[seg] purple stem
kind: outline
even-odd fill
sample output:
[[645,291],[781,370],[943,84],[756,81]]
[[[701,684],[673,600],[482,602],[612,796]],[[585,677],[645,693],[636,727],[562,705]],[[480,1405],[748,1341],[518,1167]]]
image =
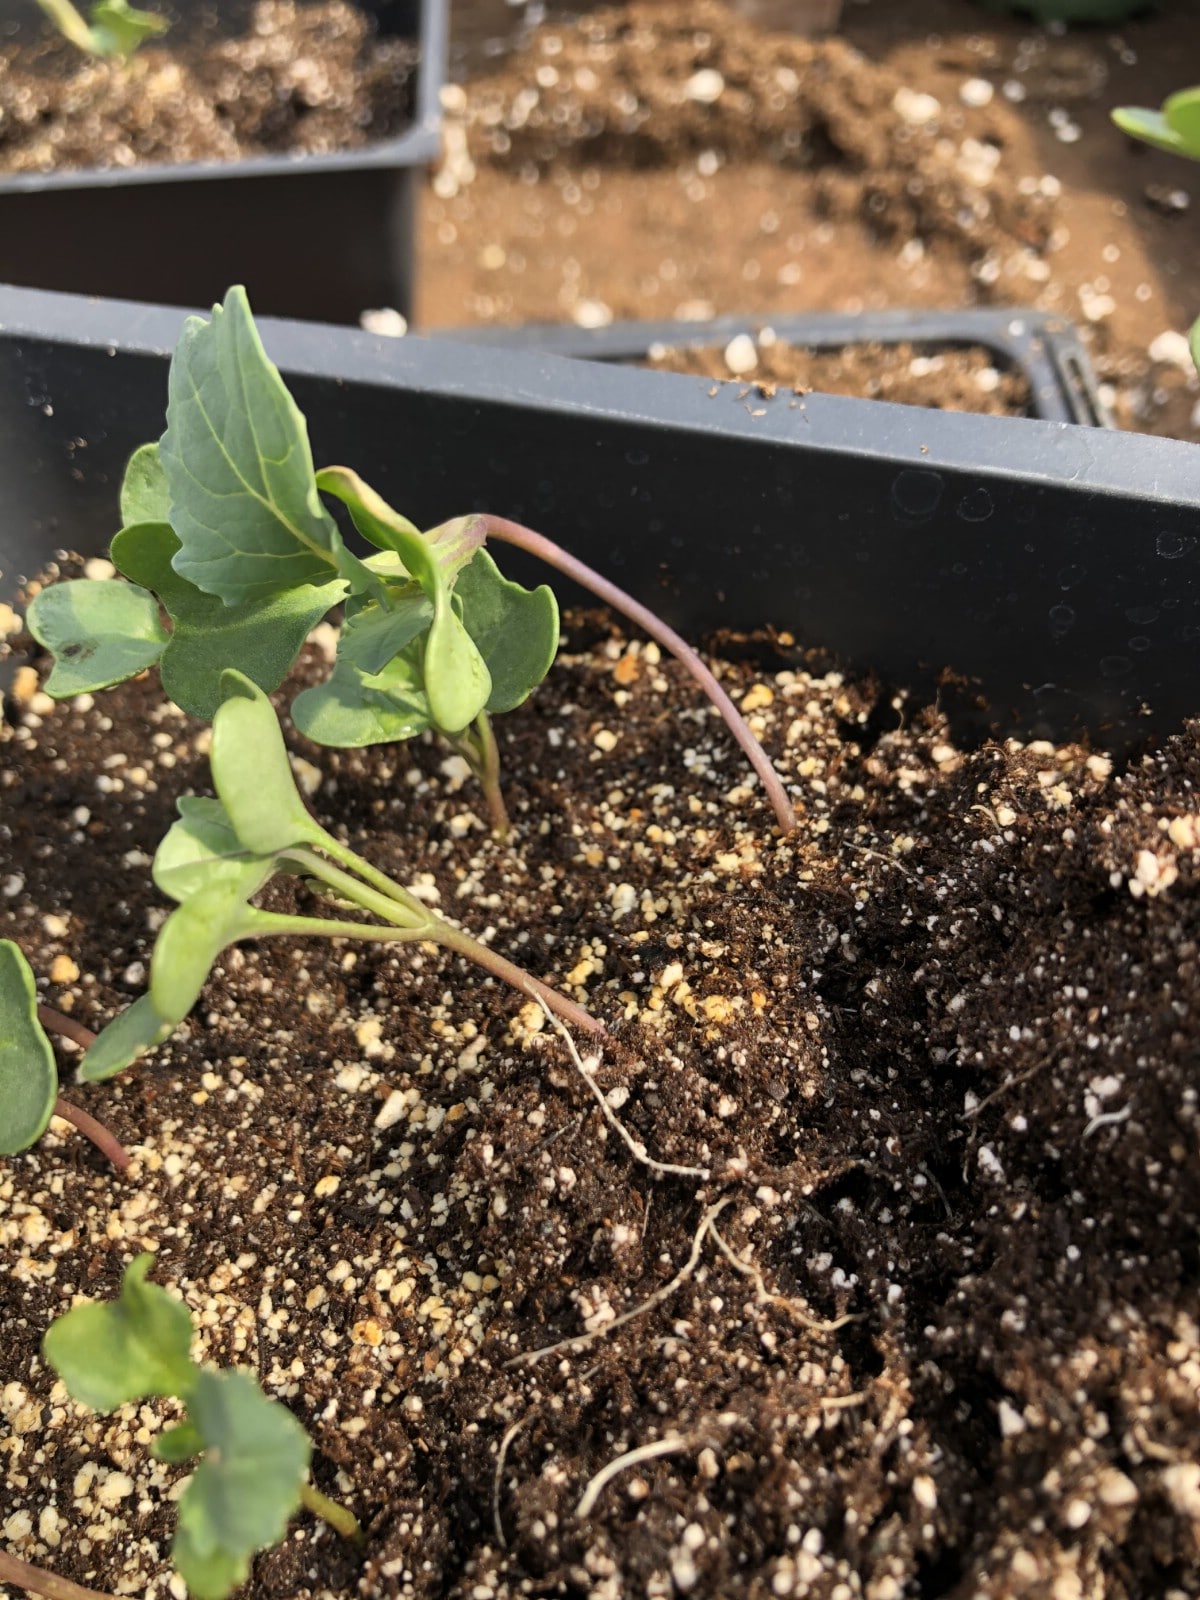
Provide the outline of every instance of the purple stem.
[[[70,1123],[90,1141],[119,1171],[125,1171],[130,1163],[130,1156],[111,1131],[91,1115],[59,1096],[53,1113]],[[37,1010],[38,1021],[46,1031],[68,1039],[84,1050],[89,1049],[97,1035],[81,1023],[54,1008],[39,1003]]]
[[782,831],[787,834],[797,826],[796,814],[782,782],[771,761],[724,688],[690,645],[657,615],[548,538],[520,524],[498,516],[483,515],[489,535],[533,554],[591,591],[616,610],[628,617],[671,653],[681,663],[715,705],[764,786]]
[[0,1550],[0,1582],[52,1600],[113,1600],[112,1596],[76,1584]]

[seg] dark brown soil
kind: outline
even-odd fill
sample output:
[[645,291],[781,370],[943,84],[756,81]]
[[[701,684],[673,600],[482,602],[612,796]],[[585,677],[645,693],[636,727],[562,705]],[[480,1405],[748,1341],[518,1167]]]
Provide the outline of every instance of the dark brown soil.
[[1200,11],[1187,0],[1166,0],[1153,15],[1117,28],[1052,30],[982,11],[969,0],[848,0],[839,36],[815,41],[762,30],[711,1],[637,0],[571,21],[561,15],[515,36],[526,48],[497,62],[476,51],[464,84],[452,90],[446,161],[424,208],[420,316],[429,325],[560,320],[594,326],[610,318],[669,318],[914,306],[1031,305],[1079,323],[1121,426],[1200,440],[1200,386],[1180,338],[1200,311],[1200,240],[1196,165],[1134,144],[1111,127],[1109,109],[1123,103],[1154,105],[1185,82],[1200,53]]
[[735,347],[653,348],[647,364],[655,369],[750,383],[761,393],[770,394],[783,387],[802,394],[815,390],[936,408],[1014,416],[1030,415],[1031,398],[1027,381],[1020,372],[996,367],[994,355],[978,347],[927,350],[908,344],[869,343],[834,352],[808,350],[760,332],[757,338],[742,334]]
[[375,37],[372,20],[342,0],[306,5],[287,0],[257,0],[247,33],[232,39],[180,29],[141,49],[129,62],[90,60],[47,30],[38,46],[0,46],[0,172],[41,172],[71,168],[225,160],[285,152],[315,154],[350,148],[402,131],[411,121],[411,82],[417,55],[412,41]]
[[[1009,745],[959,752],[936,713],[760,652],[719,667],[803,804],[801,829],[783,842],[722,729],[670,662],[576,618],[548,685],[498,727],[516,831],[501,844],[480,823],[478,794],[436,744],[349,754],[298,746],[317,813],[367,855],[588,1005],[617,1031],[595,1073],[613,1115],[654,1160],[708,1171],[662,1174],[629,1150],[536,1010],[438,950],[280,942],[228,954],[185,1030],[121,1082],[74,1091],[138,1152],[125,1181],[65,1128],[0,1171],[0,1398],[6,1547],[101,1589],[163,1593],[176,1474],[147,1457],[165,1408],[152,1404],[98,1420],[69,1403],[36,1354],[42,1329],[78,1295],[111,1296],[131,1255],[148,1247],[196,1315],[205,1356],[251,1365],[313,1430],[318,1483],[348,1499],[369,1527],[362,1561],[307,1518],[255,1566],[251,1597],[772,1596],[1132,1600],[1200,1594],[1200,1178],[1195,1023],[1200,997],[1200,726],[1123,776],[1078,749]],[[162,701],[153,680],[56,708],[27,678],[2,751],[0,933],[21,940],[51,1002],[96,1025],[139,992],[161,905],[146,867],[179,792],[206,786],[205,732]],[[577,1514],[596,1473],[647,1445],[616,1470]]]

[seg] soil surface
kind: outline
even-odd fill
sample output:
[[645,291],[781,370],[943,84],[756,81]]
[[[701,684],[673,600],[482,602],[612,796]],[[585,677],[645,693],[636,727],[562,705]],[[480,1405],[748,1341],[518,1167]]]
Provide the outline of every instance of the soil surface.
[[563,320],[593,327],[613,318],[665,318],[890,307],[1035,306],[1079,323],[1120,425],[1200,440],[1200,389],[1182,336],[1200,311],[1200,224],[1193,198],[1200,166],[1130,142],[1108,120],[1116,104],[1158,105],[1200,58],[1200,12],[1187,0],[1167,0],[1146,18],[1109,28],[1048,28],[981,10],[969,0],[847,0],[839,34],[814,40],[762,29],[713,1],[639,0],[569,19],[560,5],[535,29],[520,9],[478,4],[456,9],[460,82],[450,89],[446,159],[423,210],[419,312],[426,325]]
[[89,59],[45,28],[36,45],[0,45],[0,172],[35,173],[70,168],[230,160],[279,152],[315,154],[350,148],[403,131],[412,119],[411,84],[418,51],[411,40],[376,37],[372,20],[342,0],[305,6],[289,0],[258,0],[244,34],[229,39],[195,27],[172,29],[162,41],[145,44],[128,62]]
[[[64,1125],[0,1170],[0,1426],[5,1547],[103,1591],[164,1595],[179,1473],[148,1458],[171,1407],[154,1402],[99,1419],[71,1402],[37,1355],[42,1331],[79,1296],[112,1297],[128,1259],[144,1248],[194,1313],[204,1357],[251,1366],[313,1432],[317,1483],[350,1503],[369,1530],[362,1558],[305,1516],[253,1567],[252,1598],[810,1596],[883,1600],[1182,1600],[1200,1593],[1200,1175],[1194,1033],[1200,996],[1200,724],[1123,776],[1077,748],[1007,744],[960,752],[936,713],[759,648],[733,650],[716,667],[780,766],[802,810],[799,830],[782,840],[724,729],[672,662],[588,619],[574,618],[550,680],[497,728],[515,831],[502,843],[485,830],[474,785],[435,742],[346,754],[293,742],[315,813],[378,865],[593,1010],[614,1032],[586,1077],[536,1007],[436,949],[283,941],[229,952],[178,1036],[119,1081],[70,1091],[135,1150],[124,1179]],[[21,941],[47,1001],[97,1026],[143,990],[152,936],[166,909],[146,870],[180,792],[207,790],[207,731],[164,702],[153,678],[55,706],[26,672],[2,751],[0,933]],[[329,630],[320,630],[299,677],[328,670]]]
[[803,394],[813,390],[957,410],[1012,416],[1030,415],[1031,399],[1028,381],[1020,372],[996,367],[994,354],[976,346],[929,351],[906,344],[869,343],[834,352],[809,350],[786,342],[763,330],[756,339],[745,333],[721,347],[652,347],[647,364],[654,369],[739,381],[751,380],[755,389],[768,395],[782,388]]

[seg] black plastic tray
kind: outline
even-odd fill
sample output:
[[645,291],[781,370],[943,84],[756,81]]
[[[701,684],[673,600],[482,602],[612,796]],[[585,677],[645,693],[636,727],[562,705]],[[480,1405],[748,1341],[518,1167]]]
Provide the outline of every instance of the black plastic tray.
[[[1184,442],[1035,420],[985,417],[817,394],[744,403],[735,384],[718,390],[671,375],[420,338],[388,340],[350,329],[266,322],[263,335],[308,417],[317,461],[350,463],[405,513],[425,526],[475,508],[510,515],[545,531],[651,603],[692,638],[718,627],[774,625],[852,665],[929,694],[941,692],[947,670],[973,680],[959,706],[961,731],[1057,738],[1087,732],[1099,746],[1125,752],[1200,712],[1200,454]],[[170,310],[0,289],[0,564],[7,593],[59,546],[102,553],[116,528],[116,492],[128,453],[162,430],[168,359],[181,319]]]
[[741,333],[755,335],[768,326],[782,342],[815,350],[842,349],[852,345],[911,343],[931,351],[976,346],[988,349],[1001,367],[1023,373],[1030,387],[1032,415],[1045,420],[1111,427],[1112,420],[1101,399],[1091,363],[1074,327],[1063,319],[1034,310],[1016,308],[950,311],[899,310],[847,314],[801,313],[728,316],[705,321],[627,321],[592,330],[556,324],[428,330],[432,336],[481,345],[539,351],[548,354],[622,364],[643,361],[656,343],[680,349],[722,345]]
[[[357,0],[360,8],[375,15],[383,32],[418,38],[421,53],[411,127],[402,136],[360,150],[326,156],[266,156],[241,161],[0,176],[0,282],[188,306],[218,300],[231,282],[245,282],[260,310],[286,316],[352,322],[367,308],[387,306],[412,315],[417,183],[440,146],[440,92],[445,72],[448,0]],[[0,0],[0,43],[39,33],[49,26],[33,0]],[[218,0],[210,6],[225,21],[245,22],[246,0]],[[188,6],[179,6],[179,26],[186,31]]]

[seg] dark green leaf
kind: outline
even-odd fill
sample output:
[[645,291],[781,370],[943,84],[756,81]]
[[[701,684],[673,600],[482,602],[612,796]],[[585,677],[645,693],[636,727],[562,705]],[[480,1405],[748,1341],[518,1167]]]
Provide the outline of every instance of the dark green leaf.
[[559,614],[554,594],[545,584],[532,591],[503,577],[489,553],[482,549],[459,576],[454,593],[462,609],[463,623],[482,654],[491,676],[492,689],[485,709],[490,713],[504,713],[520,705],[547,674],[557,652],[559,639]]
[[198,1430],[192,1422],[186,1421],[161,1433],[150,1448],[155,1459],[176,1465],[191,1460],[204,1449],[204,1441]]
[[410,656],[395,657],[379,675],[365,675],[349,663],[340,661],[327,681],[298,695],[291,708],[292,720],[301,732],[321,745],[354,749],[378,743],[389,743],[410,738],[432,726],[428,702],[420,688],[420,673]]
[[120,492],[120,512],[123,527],[143,523],[168,523],[170,518],[169,490],[157,441],[140,447],[131,457],[127,464]]
[[319,585],[302,584],[269,599],[228,606],[216,596],[206,594],[176,572],[171,564],[180,544],[171,528],[160,523],[123,528],[112,543],[112,558],[124,573],[157,594],[173,621],[173,630],[159,665],[165,693],[188,713],[210,720],[220,703],[220,673],[227,668],[239,669],[266,691],[274,690],[284,679],[312,627],[346,594],[345,581],[335,578]]
[[19,948],[9,940],[0,940],[0,1155],[11,1155],[36,1143],[49,1123],[58,1093],[56,1064],[53,1050],[37,1018],[37,994],[33,973]]
[[80,1079],[86,1082],[103,1081],[124,1070],[142,1055],[168,1039],[176,1023],[158,1013],[149,994],[144,994],[103,1029],[85,1053],[80,1068]]
[[243,289],[235,286],[207,320],[189,318],[171,364],[167,430],[161,442],[161,457],[170,488],[172,525],[183,546],[174,559],[175,570],[199,588],[232,604],[265,599],[301,584],[323,584],[336,574],[341,540],[319,498],[304,419],[262,345]]
[[198,1372],[189,1356],[193,1326],[187,1309],[162,1288],[145,1280],[156,1258],[146,1252],[136,1257],[125,1270],[120,1297],[112,1303],[79,1305],[54,1322],[44,1336],[42,1351],[75,1399],[105,1413],[130,1401],[156,1396],[188,1397]]
[[181,1498],[172,1558],[196,1600],[221,1600],[248,1575],[250,1559],[257,1551],[280,1542],[297,1507],[312,1448],[300,1424],[283,1405],[266,1397],[251,1374],[244,1371],[219,1372],[203,1369],[188,1400],[189,1416],[207,1451]]
[[342,629],[338,650],[338,662],[345,662],[369,676],[382,672],[389,662],[430,626],[433,614],[432,604],[418,587],[413,584],[411,591],[394,596],[391,610],[385,611],[373,604],[348,617]]
[[159,618],[159,608],[154,596],[138,586],[119,581],[82,579],[47,585],[30,603],[27,619],[31,633],[56,659],[45,688],[56,699],[99,690],[136,675],[158,661],[170,637]]

